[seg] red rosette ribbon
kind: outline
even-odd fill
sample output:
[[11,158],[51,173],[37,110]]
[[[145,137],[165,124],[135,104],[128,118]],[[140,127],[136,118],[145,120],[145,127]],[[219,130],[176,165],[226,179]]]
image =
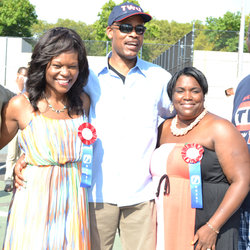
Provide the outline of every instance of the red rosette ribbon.
[[96,141],[97,137],[96,130],[93,125],[92,125],[89,123],[84,123],[80,125],[78,129],[78,135],[83,143],[86,145],[88,145],[92,144]]
[[181,152],[183,160],[187,163],[189,163],[193,164],[199,162],[202,158],[204,150],[202,146],[198,144],[194,143],[192,144],[187,144],[183,147]]

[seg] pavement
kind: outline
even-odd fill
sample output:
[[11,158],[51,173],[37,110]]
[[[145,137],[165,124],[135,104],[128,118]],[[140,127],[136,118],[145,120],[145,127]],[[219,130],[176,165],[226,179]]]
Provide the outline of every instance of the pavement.
[[7,217],[9,205],[12,195],[12,193],[5,192],[4,189],[5,186],[4,181],[5,168],[5,164],[6,154],[7,150],[5,148],[1,150],[0,151],[0,247],[2,247],[6,224]]
[[[7,152],[7,148],[2,148],[4,149],[0,150],[0,249],[1,249],[3,242],[5,231],[6,224],[8,211],[10,201],[12,196],[12,192],[9,193],[4,191],[5,184],[4,181],[4,175],[6,170],[5,165],[6,156]],[[113,250],[122,250],[122,248],[120,240],[118,233],[116,237],[114,243]]]

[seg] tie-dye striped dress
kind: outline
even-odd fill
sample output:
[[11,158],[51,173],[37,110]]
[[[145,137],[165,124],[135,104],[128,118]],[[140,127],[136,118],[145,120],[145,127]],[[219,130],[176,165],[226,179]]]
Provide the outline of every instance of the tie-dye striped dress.
[[39,113],[35,113],[30,123],[19,135],[19,143],[26,156],[25,160],[28,165],[23,171],[23,175],[26,181],[26,188],[22,188],[14,193],[10,206],[5,238],[4,245],[4,250],[13,249],[21,250],[56,249],[90,249],[89,222],[87,191],[80,187],[81,168],[82,144],[77,133],[79,125],[86,121],[84,116],[73,119],[61,120],[48,118]]

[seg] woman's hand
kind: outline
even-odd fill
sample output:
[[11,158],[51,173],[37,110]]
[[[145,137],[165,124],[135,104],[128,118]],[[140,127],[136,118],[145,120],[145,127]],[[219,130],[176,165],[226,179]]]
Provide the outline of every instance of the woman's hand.
[[20,158],[18,159],[14,168],[14,184],[17,189],[20,189],[22,185],[24,188],[25,186],[24,181],[25,183],[25,181],[21,172],[22,172],[22,171],[27,165],[25,161],[24,162],[25,154],[22,154]]
[[216,249],[215,246],[217,238],[217,233],[210,228],[206,224],[200,228],[197,231],[192,242],[193,245],[197,242],[196,248],[194,249],[199,250],[206,250],[211,249],[209,250],[214,250]]

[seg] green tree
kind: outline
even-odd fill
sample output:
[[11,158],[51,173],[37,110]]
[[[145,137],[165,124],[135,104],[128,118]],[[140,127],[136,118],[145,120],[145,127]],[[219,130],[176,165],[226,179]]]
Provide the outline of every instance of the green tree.
[[54,25],[56,24],[50,24],[45,21],[41,20],[38,20],[38,22],[34,23],[31,28],[31,32],[33,37],[37,39],[38,39],[48,30],[56,26]]
[[14,36],[29,37],[32,35],[31,32],[31,25],[37,22],[37,16],[35,11],[35,7],[31,4],[30,4],[29,0],[2,0],[0,6],[0,35],[3,36]]
[[213,50],[214,46],[214,43],[210,41],[211,42],[209,42],[207,37],[204,31],[205,30],[195,30],[194,48],[196,50],[205,50],[209,51]]
[[[165,51],[170,47],[178,42],[184,36],[192,31],[193,23],[178,23],[174,21],[170,22],[166,20],[156,20],[154,19],[147,24],[147,30],[145,34],[143,49],[143,59],[151,61],[158,57],[161,53]],[[201,27],[201,21],[193,21],[196,23],[197,27]],[[144,49],[149,48],[146,55]]]
[[94,28],[96,31],[96,40],[103,41],[107,41],[108,39],[106,35],[106,28],[108,23],[108,19],[111,12],[113,8],[116,4],[113,0],[110,0],[106,3],[105,3],[101,9],[101,12],[98,13],[98,18],[99,18],[94,24]]
[[80,36],[85,43],[86,51],[87,49],[87,54],[92,55],[105,55],[105,53],[103,53],[103,49],[105,49],[106,44],[104,43],[92,42],[90,41],[95,40],[96,36],[96,32],[94,28],[93,30],[93,25],[87,25],[86,23],[82,22],[76,22],[68,19],[64,20],[62,19],[58,19],[56,26],[61,26],[65,27],[70,28],[76,31]]
[[151,61],[163,52],[167,50],[171,45],[172,44],[168,44],[168,40],[167,40],[160,36],[167,34],[164,32],[169,32],[169,25],[168,21],[160,21],[152,19],[152,20],[144,25],[148,28],[147,29],[144,36],[144,41],[142,53],[142,57],[144,60]]
[[31,31],[32,31],[33,36],[38,38],[42,35],[48,30],[55,27],[65,27],[70,28],[76,31],[80,36],[83,40],[95,40],[95,32],[93,29],[92,25],[87,25],[86,23],[82,22],[76,22],[72,20],[68,19],[58,19],[56,23],[54,24],[47,23],[46,21],[38,20],[38,22],[32,25]]
[[238,33],[240,29],[240,22],[241,16],[240,12],[234,13],[228,12],[222,17],[217,18],[209,17],[206,20],[207,31],[205,33],[210,43],[214,44],[213,50],[220,51],[229,51],[234,52],[238,50]]

